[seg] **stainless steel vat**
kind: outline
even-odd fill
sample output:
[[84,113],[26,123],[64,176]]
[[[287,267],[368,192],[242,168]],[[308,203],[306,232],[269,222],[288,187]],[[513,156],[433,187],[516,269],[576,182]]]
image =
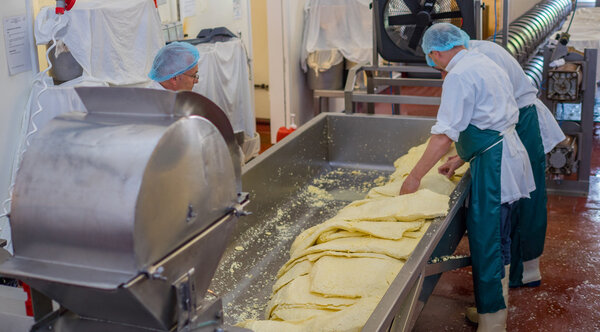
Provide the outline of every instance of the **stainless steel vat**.
[[[169,331],[184,313],[177,309],[178,288],[193,284],[193,290],[187,295],[190,300],[204,295],[237,218],[235,211],[239,209],[238,190],[241,184],[239,156],[231,127],[224,113],[206,98],[191,92],[178,93],[150,89],[120,88],[76,88],[88,112],[73,112],[56,117],[33,138],[18,172],[10,216],[15,256],[0,265],[0,275],[18,278],[83,318]],[[187,308],[188,314],[197,308]]]
[[[251,202],[247,207],[253,214],[240,220],[210,288],[223,298],[226,322],[232,324],[251,317],[261,318],[278,270],[289,258],[289,248],[295,237],[303,230],[324,221],[334,215],[337,210],[354,200],[363,198],[370,187],[375,186],[374,180],[381,176],[388,176],[393,170],[393,161],[412,147],[425,141],[435,120],[431,118],[388,116],[350,115],[323,113],[303,126],[245,166],[242,178],[244,189],[250,192]],[[413,324],[439,277],[439,272],[425,272],[435,264],[428,264],[429,258],[451,254],[464,233],[464,201],[471,178],[467,175],[459,184],[451,198],[451,209],[448,215],[435,221],[399,274],[369,321],[368,331],[377,329],[373,324],[389,327],[395,316],[397,323]],[[332,196],[321,205],[306,197],[307,187],[320,186]],[[422,296],[411,303],[411,291]]]

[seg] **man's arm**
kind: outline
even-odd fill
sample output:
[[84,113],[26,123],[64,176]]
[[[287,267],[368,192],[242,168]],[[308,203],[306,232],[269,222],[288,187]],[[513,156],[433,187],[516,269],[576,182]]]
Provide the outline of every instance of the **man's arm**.
[[449,158],[448,161],[438,168],[439,173],[447,177],[447,178],[451,178],[454,174],[456,169],[457,169],[462,166],[465,162],[457,155],[456,155]]
[[423,155],[409,174],[403,184],[400,191],[400,195],[412,193],[418,190],[422,177],[449,151],[452,141],[449,137],[443,134],[433,134]]

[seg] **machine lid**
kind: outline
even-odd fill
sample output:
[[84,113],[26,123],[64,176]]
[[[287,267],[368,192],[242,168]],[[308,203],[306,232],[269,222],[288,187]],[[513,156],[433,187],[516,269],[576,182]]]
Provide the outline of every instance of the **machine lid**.
[[175,104],[175,109],[186,115],[195,115],[203,117],[210,121],[221,133],[224,138],[227,145],[234,164],[234,171],[236,178],[236,189],[238,193],[242,192],[241,179],[241,167],[243,162],[243,158],[241,148],[238,144],[230,121],[226,113],[221,110],[216,104],[206,97],[191,91],[182,91],[177,93]]
[[90,114],[118,114],[170,116],[187,116],[196,115],[206,118],[217,128],[225,140],[233,161],[237,192],[241,192],[241,167],[243,158],[240,146],[237,144],[232,126],[226,114],[211,100],[197,93],[190,91],[182,91],[176,92],[168,90],[162,90],[143,88],[115,87],[76,87],[76,91]]
[[113,87],[76,87],[75,90],[86,108],[88,114],[128,114],[133,115],[137,114],[147,116],[151,115],[164,116],[184,115],[174,108],[177,93],[173,91],[143,88]]
[[17,174],[11,212],[12,233],[15,256],[0,267],[0,274],[73,284],[95,279],[93,287],[101,288],[121,284],[205,230],[217,220],[231,213],[238,202],[237,181],[227,139],[234,144],[233,133],[223,112],[211,102],[200,96],[189,103],[200,102],[210,105],[204,111],[205,117],[196,115],[204,107],[177,103],[178,93],[149,89],[123,88],[76,88],[90,113],[73,112],[64,114],[54,119],[34,137]]
[[16,278],[23,281],[35,280],[52,283],[67,284],[85,287],[110,290],[116,288],[120,285],[127,283],[138,275],[138,273],[129,273],[122,271],[89,268],[85,266],[62,264],[55,262],[48,262],[20,257],[13,257],[0,265],[0,269],[3,276]]

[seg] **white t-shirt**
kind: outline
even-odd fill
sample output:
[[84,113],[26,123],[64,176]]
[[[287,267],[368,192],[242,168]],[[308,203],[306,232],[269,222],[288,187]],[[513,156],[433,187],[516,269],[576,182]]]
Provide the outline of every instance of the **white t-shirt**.
[[519,108],[534,104],[537,97],[538,90],[531,82],[516,59],[501,46],[493,42],[478,40],[469,40],[469,50],[476,50],[488,57],[504,70],[508,74],[510,81],[513,86],[513,94]]
[[501,170],[501,203],[510,203],[523,198],[528,198],[531,191],[536,190],[528,155],[514,128],[518,121],[519,111],[513,96],[513,88],[508,76],[505,72],[488,57],[475,50],[463,50],[456,54],[446,68],[448,72],[443,84],[441,102],[437,116],[437,121],[431,130],[431,134],[444,134],[454,141],[458,140],[459,134],[471,124],[482,130],[489,129],[503,133],[503,150]]
[[166,90],[159,82],[152,80],[151,80],[147,87],[147,88],[151,88],[161,90]]
[[487,56],[505,71],[508,75],[513,87],[513,94],[519,108],[535,104],[538,117],[539,126],[545,153],[549,152],[559,143],[565,139],[565,137],[556,120],[549,110],[537,97],[538,90],[531,82],[516,59],[501,46],[493,42],[477,40],[471,40],[469,43],[469,49],[478,51]]

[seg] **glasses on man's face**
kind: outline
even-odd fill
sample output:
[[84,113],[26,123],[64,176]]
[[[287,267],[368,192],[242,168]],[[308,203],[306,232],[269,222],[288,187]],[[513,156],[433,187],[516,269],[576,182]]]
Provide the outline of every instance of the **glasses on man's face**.
[[192,78],[195,80],[199,80],[199,74],[197,73],[193,75],[188,74],[184,73],[181,74]]

